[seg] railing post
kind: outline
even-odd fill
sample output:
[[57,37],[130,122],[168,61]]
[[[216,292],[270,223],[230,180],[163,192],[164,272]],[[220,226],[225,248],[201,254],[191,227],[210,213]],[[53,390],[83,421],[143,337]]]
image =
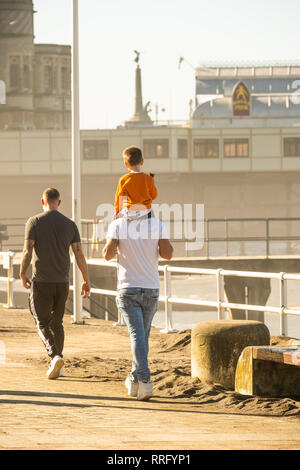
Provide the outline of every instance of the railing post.
[[226,257],[228,257],[228,221],[226,217],[225,220],[225,245],[226,253]]
[[[249,299],[248,296],[248,286],[245,286],[245,304],[249,305],[248,304]],[[248,310],[249,309],[245,310],[245,319],[248,320]]]
[[109,297],[105,296],[105,320],[107,321],[109,320],[108,309],[107,311],[108,307],[108,298]]
[[269,220],[270,219],[266,218],[266,258],[269,258],[269,253],[270,249],[269,244]]
[[206,222],[206,233],[207,249],[207,257],[208,259],[210,254],[209,245],[209,219],[207,219]]
[[172,272],[168,271],[169,265],[166,265],[163,267],[164,271],[164,286],[165,308],[165,327],[163,330],[159,330],[163,333],[173,333],[178,331],[173,328],[172,323],[172,304],[167,301],[171,297],[172,293],[171,280],[171,273]]
[[221,304],[223,301],[224,303],[224,276],[222,275],[221,274],[222,269],[218,269],[216,274],[217,288],[217,292],[218,312],[218,320],[220,320],[224,319],[224,309]]
[[123,317],[120,311],[118,309],[118,321],[113,323],[113,326],[126,326],[125,321],[124,323]]
[[287,305],[287,282],[284,278],[284,272],[281,272],[280,275],[279,279],[280,283],[280,310],[281,308],[280,315],[280,335],[286,335],[287,331],[287,320],[286,316],[284,312],[284,309]]
[[15,253],[13,252],[7,252],[7,254],[5,254],[4,259],[3,265],[4,269],[7,269],[7,303],[4,308],[15,308],[14,302],[13,281],[14,283],[13,272],[13,262]]

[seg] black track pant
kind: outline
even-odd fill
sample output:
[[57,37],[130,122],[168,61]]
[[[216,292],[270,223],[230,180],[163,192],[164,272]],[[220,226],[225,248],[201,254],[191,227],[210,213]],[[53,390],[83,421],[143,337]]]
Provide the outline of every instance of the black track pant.
[[69,283],[40,282],[32,281],[29,299],[29,305],[30,311],[34,318],[38,329],[38,333],[44,344],[47,350],[48,355],[52,358],[57,355],[63,356],[62,354],[64,343],[64,336],[63,319],[66,301],[68,296],[69,288]]

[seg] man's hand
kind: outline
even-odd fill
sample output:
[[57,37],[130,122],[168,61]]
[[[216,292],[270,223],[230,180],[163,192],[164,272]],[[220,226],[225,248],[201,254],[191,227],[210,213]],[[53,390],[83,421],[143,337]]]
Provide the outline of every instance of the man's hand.
[[24,274],[20,274],[20,279],[21,277],[23,287],[26,289],[30,289],[31,287],[31,282],[29,278]]
[[89,278],[88,269],[84,254],[83,254],[80,242],[76,242],[71,245],[73,250],[76,261],[77,264],[81,272],[82,276],[85,281],[82,283],[81,294],[84,298],[88,297],[90,293],[90,284],[88,280]]
[[89,282],[83,282],[82,284],[81,295],[85,298],[87,298],[88,297],[90,293],[90,288],[91,290]]
[[22,284],[25,289],[30,289],[31,285],[31,283],[30,279],[26,276],[26,272],[31,262],[32,254],[34,245],[34,241],[30,239],[26,239],[24,243],[24,245],[21,263],[20,268],[20,279],[22,280]]

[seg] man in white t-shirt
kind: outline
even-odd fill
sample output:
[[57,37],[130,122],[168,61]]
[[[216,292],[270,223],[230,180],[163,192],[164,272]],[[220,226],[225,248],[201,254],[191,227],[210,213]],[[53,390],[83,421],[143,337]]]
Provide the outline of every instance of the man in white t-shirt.
[[133,360],[131,372],[126,379],[125,383],[129,396],[135,396],[139,400],[148,400],[152,395],[152,385],[148,363],[148,340],[152,321],[158,305],[160,283],[158,269],[158,255],[165,259],[171,259],[173,254],[173,248],[169,241],[168,234],[164,224],[158,219],[153,216],[151,211],[131,211],[124,212],[123,217],[115,220],[110,224],[107,235],[107,241],[102,253],[106,260],[111,260],[117,253],[118,261],[118,283],[117,306],[123,317],[129,331],[131,342]]

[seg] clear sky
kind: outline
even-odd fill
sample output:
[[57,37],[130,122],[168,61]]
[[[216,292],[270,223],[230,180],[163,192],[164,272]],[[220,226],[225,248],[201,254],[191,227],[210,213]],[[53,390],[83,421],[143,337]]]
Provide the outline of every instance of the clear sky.
[[[300,8],[299,0],[189,0],[79,0],[80,27],[80,88],[81,128],[114,128],[132,116],[134,109],[134,49],[141,51],[140,62],[142,72],[144,104],[151,100],[153,111],[150,116],[155,119],[155,104],[167,111],[159,113],[159,119],[183,120],[188,118],[189,100],[194,98],[195,81],[193,67],[208,62],[217,61],[228,62],[289,60],[295,61],[299,56],[300,30],[299,26]],[[34,0],[35,13],[35,43],[45,43],[72,44],[72,0]],[[186,58],[178,71],[178,61],[180,56]]]

